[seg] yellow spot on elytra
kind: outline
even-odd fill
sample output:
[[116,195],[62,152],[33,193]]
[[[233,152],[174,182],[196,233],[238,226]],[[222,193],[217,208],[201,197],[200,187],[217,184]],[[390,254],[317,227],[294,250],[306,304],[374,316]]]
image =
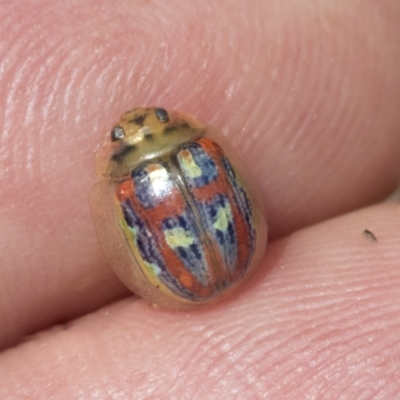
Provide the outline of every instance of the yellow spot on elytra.
[[227,228],[230,221],[232,221],[233,217],[232,216],[232,212],[229,204],[224,207],[220,207],[217,212],[216,219],[214,223],[213,222],[213,227],[217,230],[225,231]]
[[182,247],[187,247],[191,245],[194,241],[192,237],[190,232],[187,231],[180,227],[176,227],[168,230],[165,230],[164,233],[165,239],[167,243],[171,248]]
[[187,150],[184,150],[180,153],[181,157],[182,167],[190,178],[194,178],[199,177],[202,175],[202,171],[200,167],[196,164],[193,158],[191,153]]
[[154,276],[157,276],[161,271],[161,270],[156,264],[150,263],[146,261],[143,261],[143,263],[147,268],[150,273]]

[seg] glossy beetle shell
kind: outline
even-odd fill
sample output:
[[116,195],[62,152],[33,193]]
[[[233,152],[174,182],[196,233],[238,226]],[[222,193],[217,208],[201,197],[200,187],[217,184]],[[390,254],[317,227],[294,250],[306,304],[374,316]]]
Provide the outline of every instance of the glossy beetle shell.
[[206,128],[193,118],[187,115],[158,108],[136,108],[124,114],[119,122],[112,130],[97,157],[97,170],[103,180],[96,183],[91,191],[92,211],[100,242],[111,264],[124,283],[133,291],[151,303],[175,309],[187,309],[215,301],[232,292],[252,275],[264,252],[266,240],[266,226],[257,196],[252,185],[245,185],[242,179],[243,173],[227,144],[222,148]]

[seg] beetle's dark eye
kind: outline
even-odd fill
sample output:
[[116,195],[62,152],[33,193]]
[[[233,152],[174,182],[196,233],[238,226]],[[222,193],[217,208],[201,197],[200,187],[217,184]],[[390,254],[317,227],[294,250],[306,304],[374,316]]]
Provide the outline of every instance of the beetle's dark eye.
[[169,121],[169,117],[168,112],[164,109],[160,108],[156,108],[155,111],[155,113],[160,122],[165,123]]
[[111,132],[111,141],[117,141],[122,139],[125,135],[124,130],[119,126],[117,126],[113,128]]

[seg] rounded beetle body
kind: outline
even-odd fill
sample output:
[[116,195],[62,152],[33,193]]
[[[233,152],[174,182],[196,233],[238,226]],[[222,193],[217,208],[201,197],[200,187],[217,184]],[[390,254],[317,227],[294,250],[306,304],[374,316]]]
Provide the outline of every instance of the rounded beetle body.
[[188,309],[218,300],[234,290],[252,275],[264,252],[266,240],[266,225],[258,198],[253,187],[244,184],[241,174],[233,163],[234,155],[226,153],[209,135],[210,131],[193,118],[187,115],[158,108],[136,108],[124,114],[97,156],[97,171],[104,179],[95,184],[91,192],[91,202],[94,219],[101,245],[112,266],[122,280],[129,288],[152,304],[173,309]]

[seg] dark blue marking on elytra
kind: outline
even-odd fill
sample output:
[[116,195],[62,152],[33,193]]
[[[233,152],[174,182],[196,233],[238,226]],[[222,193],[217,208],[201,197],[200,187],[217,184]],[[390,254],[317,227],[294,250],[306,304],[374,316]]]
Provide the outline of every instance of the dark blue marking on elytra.
[[178,161],[186,180],[189,187],[202,187],[217,179],[217,173],[218,175],[217,167],[214,161],[207,153],[202,146],[195,142],[191,142],[182,146],[181,150],[186,150],[190,152],[195,163],[201,170],[201,175],[197,177],[192,177],[188,175],[186,171],[182,168],[183,162],[179,153],[178,157]]
[[251,203],[246,192],[237,179],[236,174],[232,166],[229,161],[226,157],[222,157],[222,163],[227,174],[227,176],[233,190],[234,199],[239,209],[245,220],[249,233],[250,237],[249,244],[249,256],[248,261],[250,261],[252,257],[255,246],[255,229],[253,223],[253,212],[252,208]]
[[125,200],[121,205],[121,206],[125,220],[128,226],[136,231],[136,239],[139,251],[144,260],[148,262],[156,265],[160,267],[160,269],[166,269],[166,265],[164,260],[157,248],[156,239],[149,229],[142,220],[135,212],[131,205],[129,200]]
[[189,272],[196,277],[196,278],[204,287],[208,286],[207,264],[200,238],[201,234],[198,229],[192,213],[187,209],[184,213],[178,216],[174,216],[165,218],[162,223],[162,230],[165,234],[166,231],[173,231],[177,229],[183,230],[192,241],[192,244],[185,244],[181,246],[171,247],[171,248],[179,258]]
[[160,176],[159,183],[157,187],[158,192],[156,193],[150,178],[149,172],[146,169],[152,164],[145,164],[140,166],[133,171],[131,175],[135,188],[135,195],[138,201],[143,207],[148,208],[153,208],[157,206],[169,193],[172,184],[171,179],[167,171],[163,165],[159,164],[153,164],[159,167],[161,171],[165,171],[166,179],[162,179],[162,173]]
[[195,199],[196,204],[200,213],[205,230],[209,233],[217,245],[228,269],[232,273],[235,271],[238,254],[238,248],[237,235],[232,214],[230,220],[228,217],[226,229],[219,229],[217,222],[219,212],[226,210],[230,208],[231,214],[232,212],[232,207],[230,207],[229,199],[225,196],[219,193],[216,197],[208,201],[200,201]]
[[120,203],[124,219],[129,228],[130,228],[136,232],[136,242],[138,251],[145,262],[158,266],[157,276],[160,281],[164,284],[173,292],[178,295],[193,301],[203,300],[186,288],[170,273],[163,257],[159,250],[157,242],[157,235],[152,233],[152,232],[146,224],[136,213],[129,200],[126,200]]

